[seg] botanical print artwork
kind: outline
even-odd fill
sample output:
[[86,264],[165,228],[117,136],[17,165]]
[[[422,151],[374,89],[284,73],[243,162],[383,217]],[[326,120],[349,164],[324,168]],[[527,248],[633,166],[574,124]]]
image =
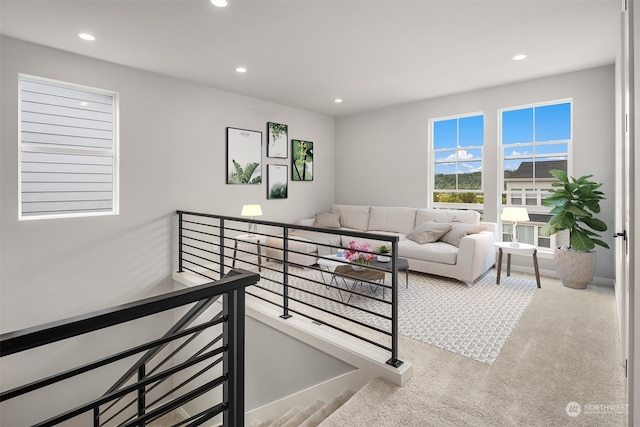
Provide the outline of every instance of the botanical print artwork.
[[227,127],[227,184],[262,184],[261,168],[262,146],[262,133],[257,131],[246,130]]
[[288,197],[288,173],[286,165],[280,165],[268,164],[268,190],[267,199],[284,199]]
[[272,122],[268,122],[268,136],[267,157],[276,158],[287,158],[288,154],[287,150],[288,142],[288,126],[284,124],[280,124]]
[[292,140],[292,181],[313,181],[313,142],[298,140]]

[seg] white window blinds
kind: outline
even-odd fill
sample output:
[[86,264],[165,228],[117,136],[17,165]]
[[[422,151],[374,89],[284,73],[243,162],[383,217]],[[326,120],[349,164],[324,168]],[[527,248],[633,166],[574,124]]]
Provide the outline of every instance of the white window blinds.
[[20,75],[20,219],[113,214],[117,213],[117,108],[117,93],[43,79],[31,76]]

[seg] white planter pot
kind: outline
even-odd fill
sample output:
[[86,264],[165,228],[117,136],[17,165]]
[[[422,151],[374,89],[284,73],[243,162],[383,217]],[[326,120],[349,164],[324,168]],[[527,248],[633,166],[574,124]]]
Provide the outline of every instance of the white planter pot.
[[554,259],[557,276],[561,281],[564,286],[576,289],[584,289],[592,281],[595,274],[596,260],[596,251],[583,252],[579,252],[560,247],[557,247],[554,252]]

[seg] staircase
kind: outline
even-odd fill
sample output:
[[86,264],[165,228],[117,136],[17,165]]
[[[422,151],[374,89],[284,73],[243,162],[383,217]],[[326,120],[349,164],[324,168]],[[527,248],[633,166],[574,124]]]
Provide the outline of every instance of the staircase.
[[326,403],[319,399],[313,402],[305,408],[301,409],[297,408],[293,408],[281,416],[274,419],[261,422],[257,421],[251,424],[250,427],[316,427],[330,415],[339,408],[356,393],[351,390],[344,390],[330,402]]

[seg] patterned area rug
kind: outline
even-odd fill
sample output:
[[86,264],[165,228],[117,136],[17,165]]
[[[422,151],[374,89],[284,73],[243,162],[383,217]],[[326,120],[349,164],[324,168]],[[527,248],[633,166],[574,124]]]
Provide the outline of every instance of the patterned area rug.
[[[413,272],[409,273],[409,288],[405,286],[405,273],[399,273],[399,330],[402,335],[421,341],[486,364],[493,364],[517,323],[535,295],[536,281],[502,275],[501,285],[496,285],[495,271],[490,270],[471,287],[455,280]],[[390,316],[390,305],[383,302],[390,300],[390,291],[386,289],[384,300],[382,294],[382,288],[367,284],[356,284],[339,281],[342,290],[328,288],[317,283],[330,278],[329,274],[310,269],[305,270],[290,268],[290,285],[336,299],[331,301],[294,289],[289,290],[291,296],[314,304],[384,330],[390,330],[390,321],[339,303],[343,300],[349,301],[350,305]],[[273,282],[281,280],[281,273],[263,269],[261,285],[281,293],[281,286]],[[348,286],[351,291],[345,291],[343,286]],[[388,274],[385,283],[391,283]]]

